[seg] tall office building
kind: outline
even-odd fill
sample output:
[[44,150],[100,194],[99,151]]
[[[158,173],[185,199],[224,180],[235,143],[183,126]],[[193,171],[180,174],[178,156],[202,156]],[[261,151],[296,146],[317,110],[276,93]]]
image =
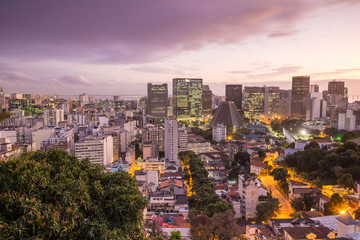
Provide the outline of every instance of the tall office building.
[[206,116],[211,116],[212,114],[212,92],[209,87],[209,85],[203,85],[203,94],[202,101],[203,115]]
[[343,98],[345,94],[345,83],[342,81],[338,81],[334,80],[330,82],[328,82],[328,94],[337,94],[342,96]]
[[242,85],[240,84],[233,84],[231,85],[226,85],[225,94],[225,100],[228,101],[232,101],[234,102],[237,109],[242,109]]
[[165,121],[165,138],[164,145],[165,151],[165,159],[168,161],[172,162],[177,161],[178,155],[178,127],[177,120],[174,118],[166,118]]
[[0,110],[5,109],[6,107],[5,93],[4,92],[2,86],[0,89]]
[[305,120],[306,118],[306,112],[307,100],[308,94],[310,90],[310,77],[308,76],[296,76],[292,78],[292,91],[291,112],[291,117],[297,119]]
[[173,108],[174,114],[177,119],[186,118],[197,118],[202,116],[202,96],[203,88],[202,79],[175,78],[173,81]]
[[167,84],[163,84],[157,85],[149,83],[148,83],[147,87],[148,97],[148,105],[147,103],[148,110],[148,114],[155,117],[157,119],[162,121],[167,117],[168,99],[168,89]]
[[269,87],[263,86],[265,87],[245,87],[245,114],[248,118],[256,120],[262,120],[266,121],[273,116],[278,115],[279,101],[280,91],[279,87]]

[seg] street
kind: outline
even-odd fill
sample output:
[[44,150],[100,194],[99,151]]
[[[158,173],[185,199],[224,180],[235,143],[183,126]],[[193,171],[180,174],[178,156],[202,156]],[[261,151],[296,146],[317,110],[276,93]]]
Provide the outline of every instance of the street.
[[276,187],[276,183],[273,178],[272,176],[265,176],[260,178],[260,181],[261,179],[263,186],[268,190],[269,194],[271,189],[272,196],[279,199],[281,206],[281,210],[280,214],[277,215],[277,218],[291,218],[290,215],[292,212],[292,210],[290,202]]

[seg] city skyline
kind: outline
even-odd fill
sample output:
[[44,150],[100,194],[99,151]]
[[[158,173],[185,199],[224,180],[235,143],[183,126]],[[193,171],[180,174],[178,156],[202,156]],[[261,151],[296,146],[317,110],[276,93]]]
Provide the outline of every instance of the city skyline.
[[360,51],[357,45],[360,39],[355,22],[360,22],[360,4],[356,1],[284,1],[265,1],[256,3],[244,1],[230,1],[225,5],[220,0],[210,3],[200,0],[191,3],[158,1],[149,3],[110,1],[105,5],[94,1],[86,1],[86,5],[81,1],[64,1],[60,4],[55,5],[42,0],[36,0],[29,3],[2,2],[0,10],[0,25],[2,32],[0,39],[0,84],[6,92],[29,92],[35,94],[78,94],[85,91],[90,94],[123,95],[146,95],[146,83],[171,83],[172,78],[202,78],[216,95],[225,95],[225,84],[230,84],[279,86],[287,89],[291,89],[291,76],[310,75],[312,84],[319,82],[321,90],[326,89],[328,81],[335,79],[343,80],[347,86],[351,85],[349,95],[360,95],[355,89],[360,89],[359,79],[360,69],[358,64],[360,57]]

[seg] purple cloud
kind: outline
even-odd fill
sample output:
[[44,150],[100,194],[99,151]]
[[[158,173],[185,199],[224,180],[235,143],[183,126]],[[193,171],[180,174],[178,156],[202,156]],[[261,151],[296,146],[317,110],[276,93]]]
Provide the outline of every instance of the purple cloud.
[[[231,0],[225,2],[221,0],[210,1],[206,0],[182,1],[157,0],[151,1],[130,1],[110,0],[106,1],[84,0],[64,0],[55,2],[46,0],[34,0],[30,1],[3,1],[0,5],[0,51],[3,57],[24,60],[66,60],[95,63],[142,63],[154,61],[186,51],[198,49],[208,44],[217,44],[238,43],[250,36],[264,33],[269,36],[274,37],[293,33],[293,25],[307,13],[320,7],[345,2],[337,0],[308,1],[298,0],[265,0],[261,1]],[[350,4],[355,1],[345,1]]]
[[0,80],[4,82],[11,83],[30,83],[37,82],[37,80],[21,72],[11,72],[1,77],[0,76]]
[[93,85],[90,81],[83,76],[81,75],[66,75],[61,77],[53,80],[59,84],[70,85],[74,85],[89,86]]

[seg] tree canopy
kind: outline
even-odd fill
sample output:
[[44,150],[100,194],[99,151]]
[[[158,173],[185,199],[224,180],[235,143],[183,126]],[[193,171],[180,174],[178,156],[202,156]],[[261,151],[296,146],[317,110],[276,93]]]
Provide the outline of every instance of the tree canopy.
[[256,219],[257,223],[261,223],[265,222],[269,219],[275,217],[280,211],[280,203],[278,199],[276,198],[270,198],[270,199],[263,203],[258,204],[256,208]]
[[0,239],[7,239],[120,239],[142,239],[142,212],[147,204],[146,199],[140,194],[134,178],[124,172],[110,173],[106,172],[103,166],[91,164],[88,160],[79,161],[75,156],[70,156],[63,150],[51,150],[47,153],[32,153],[20,158],[0,163]]

